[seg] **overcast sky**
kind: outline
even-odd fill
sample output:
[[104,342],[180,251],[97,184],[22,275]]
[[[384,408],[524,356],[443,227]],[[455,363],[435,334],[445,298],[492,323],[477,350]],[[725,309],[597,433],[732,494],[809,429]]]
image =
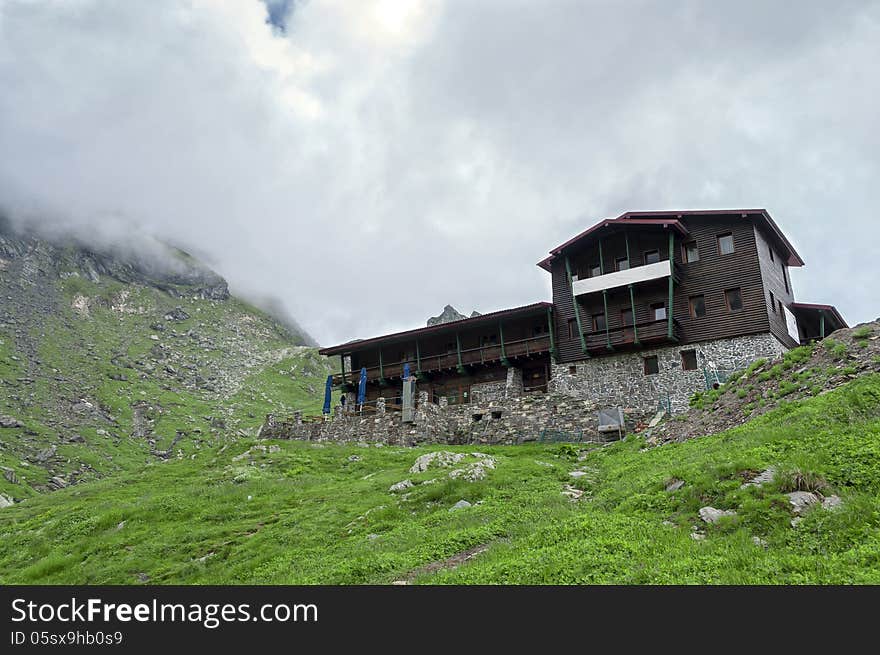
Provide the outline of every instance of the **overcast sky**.
[[153,0],[146,2],[82,0],[0,0],[0,206],[27,222],[51,218],[88,228],[108,217],[168,237],[203,253],[238,292],[276,295],[322,345],[418,326],[449,302],[462,312],[485,312],[551,298],[548,274],[534,266],[550,249],[597,221],[628,210],[766,207],[808,264],[791,272],[798,301],[835,303],[851,324],[880,316],[877,193],[880,177],[880,2],[753,2],[441,0],[271,0],[272,12],[260,0]]

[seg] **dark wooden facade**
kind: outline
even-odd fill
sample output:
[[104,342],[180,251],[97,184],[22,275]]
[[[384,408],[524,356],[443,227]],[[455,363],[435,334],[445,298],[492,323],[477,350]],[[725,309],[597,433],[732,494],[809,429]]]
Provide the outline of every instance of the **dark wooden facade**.
[[[638,222],[617,219],[563,246],[540,265],[551,272],[556,322],[556,341],[560,362],[569,362],[609,351],[663,344],[686,344],[771,331],[784,345],[793,346],[797,343],[787,332],[783,307],[789,307],[794,302],[787,263],[800,263],[800,258],[763,218],[763,213],[701,213],[656,216],[640,214]],[[672,239],[672,330],[668,324],[670,298],[668,278],[649,281],[574,297],[569,276],[593,277],[601,260],[601,275],[616,271],[619,259],[629,258],[630,267],[645,266],[645,252],[659,252],[660,260],[670,259],[670,235]],[[702,297],[706,315],[694,316],[690,301]],[[696,261],[686,261],[686,245],[695,244],[700,258]],[[722,253],[720,237],[731,236],[734,252]],[[575,302],[579,311],[584,340],[577,335]],[[597,326],[594,317],[606,316],[607,330]],[[728,306],[735,293],[741,298],[741,308]],[[656,320],[655,308],[662,306],[666,313],[663,320]],[[770,309],[770,292],[775,301],[775,312]],[[635,329],[630,325],[634,306]]]
[[551,334],[552,306],[549,302],[531,305],[430,327],[350,343],[320,350],[323,355],[341,355],[345,370],[334,376],[334,384],[354,391],[362,368],[367,372],[367,401],[382,396],[396,398],[395,391],[400,385],[405,365],[409,364],[410,373],[421,380],[420,389],[428,391],[436,400],[445,396],[451,403],[468,402],[472,385],[505,380],[509,365],[524,370],[524,385],[545,389],[550,373],[549,361],[555,344]]

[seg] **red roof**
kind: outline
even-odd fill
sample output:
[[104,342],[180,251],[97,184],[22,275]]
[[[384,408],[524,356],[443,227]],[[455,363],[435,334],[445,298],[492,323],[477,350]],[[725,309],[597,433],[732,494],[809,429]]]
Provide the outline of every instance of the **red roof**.
[[554,258],[564,250],[606,226],[625,225],[645,225],[662,223],[664,227],[672,227],[684,235],[688,232],[678,219],[688,216],[717,217],[738,215],[744,219],[749,218],[759,218],[771,232],[776,236],[786,253],[786,265],[791,266],[803,266],[804,262],[765,209],[732,209],[728,210],[683,210],[627,212],[613,219],[607,219],[600,222],[550,251],[550,255],[536,265],[550,272],[550,264]]
[[552,308],[552,303],[546,302],[538,302],[529,305],[487,313],[478,316],[436,325],[360,340],[356,340],[330,347],[320,349],[319,353],[323,355],[333,355],[360,350],[366,346],[371,346],[381,342],[402,340],[440,332],[447,330],[456,330],[476,326],[482,323],[508,317],[532,314]]

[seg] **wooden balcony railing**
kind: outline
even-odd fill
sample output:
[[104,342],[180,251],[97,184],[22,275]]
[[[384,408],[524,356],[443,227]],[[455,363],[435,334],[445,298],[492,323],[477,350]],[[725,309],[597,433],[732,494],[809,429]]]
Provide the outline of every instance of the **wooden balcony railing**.
[[[542,335],[537,337],[512,341],[505,341],[503,347],[499,344],[495,344],[460,350],[461,366],[469,366],[499,362],[504,357],[511,359],[546,353],[550,350],[550,335]],[[443,354],[420,355],[420,372],[426,373],[450,369],[456,369],[459,365],[459,354],[457,350]],[[411,374],[415,375],[419,370],[415,359],[404,362],[383,363],[383,367],[375,366],[367,367],[367,380],[372,381],[382,378],[387,379],[402,377],[404,364],[409,362]],[[345,374],[346,383],[356,384],[360,376],[359,369]],[[334,375],[333,383],[338,385],[344,381],[341,373]]]
[[[584,335],[587,349],[593,351],[607,350],[609,343],[613,349],[631,347],[636,347],[640,345],[660,343],[670,341],[676,341],[680,338],[678,322],[673,321],[673,339],[669,340],[668,331],[668,319],[640,323],[634,326],[628,326],[621,328],[615,328],[590,333]],[[637,334],[638,343],[634,340]]]

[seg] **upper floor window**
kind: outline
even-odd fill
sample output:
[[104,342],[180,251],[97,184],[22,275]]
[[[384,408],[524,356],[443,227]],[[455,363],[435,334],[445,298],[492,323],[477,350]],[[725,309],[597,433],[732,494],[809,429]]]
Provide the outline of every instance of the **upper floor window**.
[[644,261],[645,265],[657,263],[660,261],[660,250],[651,250],[644,253]]
[[683,244],[683,256],[685,263],[689,263],[699,261],[699,251],[696,241],[688,241]]
[[485,335],[481,337],[481,347],[494,346],[498,344],[497,335],[493,334],[491,335]]
[[777,313],[777,308],[776,304],[775,297],[772,291],[770,291],[769,294],[770,302],[770,306],[773,313]]
[[662,303],[655,303],[650,305],[650,307],[654,320],[664,320],[667,318],[667,314],[665,304],[661,302]]
[[602,275],[602,269],[600,263],[596,263],[591,265],[590,270],[590,277],[596,277]]
[[775,257],[774,252],[772,246],[769,246],[768,244],[768,249],[771,262],[773,262],[775,261]]
[[621,310],[621,320],[623,326],[633,326],[633,313],[631,308],[625,308]]
[[689,303],[690,313],[692,317],[702,317],[706,315],[705,299],[703,295],[697,295],[689,297]]
[[738,311],[742,310],[743,306],[741,292],[741,288],[733,288],[731,289],[725,290],[725,300],[728,311]]
[[549,327],[545,324],[541,323],[534,326],[533,331],[533,336],[538,337],[549,333]]
[[734,241],[732,233],[728,233],[724,234],[718,235],[718,247],[720,255],[725,255],[734,253]]
[[785,263],[782,263],[781,267],[786,293],[790,293],[789,285]]
[[628,257],[620,257],[615,259],[616,270],[621,271],[629,269],[629,261]]
[[577,337],[577,323],[576,319],[568,319],[567,323],[568,331],[568,338],[573,339]]
[[607,325],[606,320],[605,313],[601,314],[596,314],[592,316],[593,322],[593,327],[595,331],[600,331],[605,330]]

